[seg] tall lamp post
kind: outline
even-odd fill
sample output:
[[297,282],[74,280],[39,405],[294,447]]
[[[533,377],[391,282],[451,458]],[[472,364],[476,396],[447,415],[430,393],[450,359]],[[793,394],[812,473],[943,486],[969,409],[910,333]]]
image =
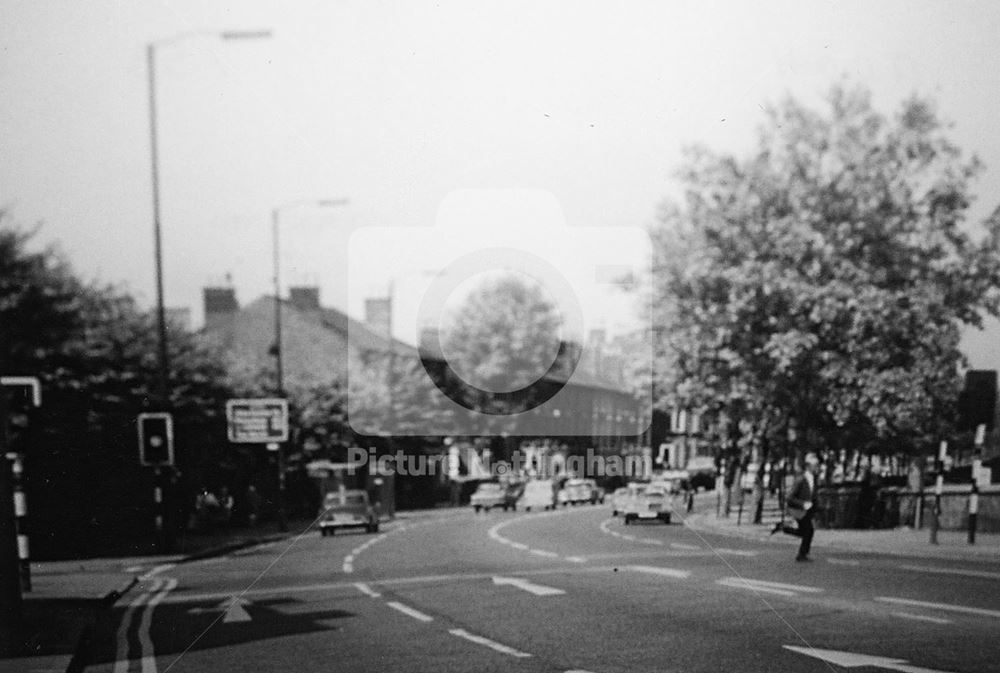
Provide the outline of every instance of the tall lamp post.
[[[146,47],[148,89],[154,241],[156,292],[158,370],[155,403],[160,410],[166,410],[170,408],[169,361],[164,296],[159,173],[159,157],[157,124],[156,69],[156,49],[191,38],[203,36],[213,36],[225,40],[263,39],[271,36],[270,31],[253,31],[224,31],[212,33],[198,32],[185,33],[148,43]],[[170,551],[172,544],[169,525],[165,524],[162,476],[161,468],[154,467],[154,500],[157,508],[156,525],[157,543],[163,551]]]
[[[274,314],[275,336],[274,350],[276,383],[275,390],[278,397],[285,398],[282,335],[282,315],[280,269],[280,218],[282,212],[305,207],[323,208],[347,205],[349,199],[305,199],[286,203],[273,208],[271,212],[273,255]],[[284,448],[279,441],[277,448],[278,490],[277,501],[279,529],[283,532],[287,530],[287,523],[284,506],[285,489]]]
[[271,31],[224,31],[212,33],[196,32],[182,34],[148,43],[146,48],[149,104],[152,192],[157,311],[158,357],[157,404],[162,408],[169,407],[169,362],[164,300],[159,168],[157,120],[156,73],[156,50],[160,47],[168,46],[183,40],[203,36],[214,36],[227,41],[253,39],[263,39],[271,37]]

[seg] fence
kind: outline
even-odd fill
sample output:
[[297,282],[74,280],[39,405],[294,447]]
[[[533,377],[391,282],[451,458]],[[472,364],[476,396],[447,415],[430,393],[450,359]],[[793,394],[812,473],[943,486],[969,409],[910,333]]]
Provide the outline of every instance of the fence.
[[[918,523],[928,527],[935,502],[934,488],[925,489],[922,493],[896,487],[886,487],[868,490],[856,485],[820,487],[817,493],[818,510],[815,518],[817,526],[828,528],[893,528],[903,526],[917,527]],[[968,526],[968,508],[971,485],[949,485],[942,491],[941,502],[940,530],[966,530]],[[981,488],[979,496],[978,530],[982,532],[1000,532],[1000,486]]]

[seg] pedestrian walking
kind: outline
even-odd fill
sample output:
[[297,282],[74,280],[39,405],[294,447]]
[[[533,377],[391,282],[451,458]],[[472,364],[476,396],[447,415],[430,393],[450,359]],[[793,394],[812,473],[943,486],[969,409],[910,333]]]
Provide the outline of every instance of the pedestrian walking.
[[814,534],[813,518],[816,511],[815,495],[820,462],[816,454],[808,453],[804,461],[804,469],[801,475],[795,480],[786,500],[786,511],[797,523],[796,527],[784,526],[780,523],[772,530],[772,534],[780,530],[788,534],[796,536],[801,539],[797,556],[795,560],[799,562],[808,562],[812,560],[809,555]]

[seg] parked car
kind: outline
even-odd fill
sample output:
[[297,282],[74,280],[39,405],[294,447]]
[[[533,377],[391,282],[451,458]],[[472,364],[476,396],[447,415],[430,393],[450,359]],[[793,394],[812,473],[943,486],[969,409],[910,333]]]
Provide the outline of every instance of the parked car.
[[616,516],[627,511],[630,503],[644,492],[648,484],[640,483],[629,483],[626,487],[616,490],[615,495],[612,500],[613,508],[613,516]]
[[379,520],[378,513],[369,501],[367,492],[363,490],[348,490],[343,492],[331,492],[326,494],[319,516],[319,527],[322,536],[334,535],[338,528],[363,528],[370,533],[376,533],[379,529]]
[[605,500],[605,491],[602,487],[598,486],[595,480],[591,479],[584,479],[586,486],[589,490],[589,502],[592,504],[603,504]]
[[696,490],[700,489],[711,490],[715,488],[715,483],[717,472],[714,458],[705,456],[697,456],[690,459],[685,469],[689,476],[690,487]]
[[494,507],[501,508],[505,511],[512,509],[516,510],[517,501],[520,494],[519,487],[502,484],[498,482],[481,482],[470,498],[470,504],[477,513],[481,510],[488,511]]
[[650,485],[641,494],[629,499],[623,511],[625,526],[639,520],[658,520],[667,524],[671,523],[672,496],[661,486]]
[[591,488],[586,479],[572,478],[567,480],[558,494],[557,499],[559,505],[565,506],[570,504],[575,505],[590,502],[593,496]]
[[533,480],[526,483],[521,495],[516,502],[516,506],[528,511],[534,508],[543,510],[554,509],[556,505],[556,501],[555,492],[552,480]]

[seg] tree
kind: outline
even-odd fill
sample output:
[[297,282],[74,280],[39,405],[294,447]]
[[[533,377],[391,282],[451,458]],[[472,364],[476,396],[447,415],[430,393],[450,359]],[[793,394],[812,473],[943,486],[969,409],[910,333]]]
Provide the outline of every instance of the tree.
[[[441,342],[444,355],[459,380],[456,391],[470,409],[500,415],[510,412],[511,393],[524,389],[550,372],[562,367],[560,331],[562,320],[557,308],[546,296],[542,288],[517,274],[503,273],[486,279],[470,292],[456,309],[446,316]],[[532,400],[521,400],[530,405]]]
[[[68,264],[53,248],[32,250],[32,233],[20,230],[3,217],[0,221],[0,361],[3,373],[38,375],[43,385],[43,406],[32,415],[26,471],[34,523],[47,535],[36,535],[32,542],[37,556],[81,554],[102,547],[106,551],[151,529],[151,487],[148,476],[138,464],[135,418],[149,407],[157,374],[155,321],[150,313],[139,308],[133,298],[118,287],[81,282]],[[193,334],[172,324],[169,332],[171,397],[179,464],[184,472],[206,462],[221,463],[225,427],[222,412],[228,393],[219,355]]]
[[917,97],[906,100],[892,119],[873,110],[868,90],[839,84],[830,90],[825,112],[813,111],[791,98],[769,108],[754,153],[742,158],[693,147],[679,176],[685,187],[684,205],[667,204],[653,233],[658,277],[654,279],[655,320],[662,328],[657,346],[663,398],[744,420],[755,440],[783,443],[790,423],[810,448],[837,450],[845,446],[916,451],[949,432],[960,382],[958,336],[962,324],[979,325],[983,314],[997,314],[1000,296],[1000,215],[995,214],[978,228],[966,222],[973,180],[982,167],[947,139],[947,128],[930,101]]

